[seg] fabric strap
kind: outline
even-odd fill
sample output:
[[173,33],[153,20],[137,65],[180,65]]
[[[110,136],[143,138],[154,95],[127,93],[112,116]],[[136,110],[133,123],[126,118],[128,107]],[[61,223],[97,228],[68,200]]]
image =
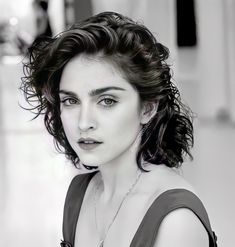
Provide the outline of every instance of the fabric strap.
[[69,242],[73,247],[74,243],[74,240],[77,222],[83,199],[88,185],[91,179],[94,175],[96,172],[95,173],[83,174],[75,176],[71,182],[67,193],[64,206],[63,223],[63,233],[64,241]]
[[193,193],[185,189],[171,189],[173,190],[168,190],[163,193],[158,197],[155,200],[151,206],[148,210],[136,233],[130,246],[131,247],[153,247],[155,242],[160,225],[165,216],[174,210],[181,208],[187,208],[193,211],[202,223],[207,231],[208,233],[210,243],[209,247],[216,247],[216,237],[213,231],[212,231],[207,213],[202,203],[198,197]]
[[[174,210],[181,208],[187,208],[193,211],[202,223],[207,231],[208,233],[210,243],[209,247],[217,247],[216,240],[217,238],[214,232],[212,231],[207,213],[200,199],[193,193],[185,189],[173,189],[166,191],[156,198],[148,210],[143,219],[131,243],[130,247],[153,247],[155,242],[160,225],[165,216]],[[74,176],[70,185],[65,200],[63,220],[63,235],[64,239],[61,243],[61,247],[73,247],[77,222],[83,199],[88,185],[91,179],[97,172]]]

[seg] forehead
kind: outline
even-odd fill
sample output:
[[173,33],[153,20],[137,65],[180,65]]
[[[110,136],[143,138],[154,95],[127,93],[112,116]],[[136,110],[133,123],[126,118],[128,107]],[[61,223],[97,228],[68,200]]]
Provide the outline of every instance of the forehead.
[[121,87],[128,91],[135,91],[131,84],[126,80],[123,74],[119,68],[110,61],[106,59],[101,58],[97,56],[80,55],[76,56],[69,61],[63,70],[60,82],[60,89],[64,90],[68,90],[77,91],[75,90],[83,91],[93,89],[99,87],[108,87],[112,86]]

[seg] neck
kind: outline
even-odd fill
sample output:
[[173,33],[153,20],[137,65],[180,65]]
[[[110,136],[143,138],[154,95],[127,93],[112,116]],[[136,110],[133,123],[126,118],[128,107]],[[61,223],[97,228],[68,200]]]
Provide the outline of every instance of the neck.
[[103,199],[106,201],[112,200],[112,198],[116,196],[123,195],[131,186],[135,181],[138,175],[139,169],[137,165],[136,158],[136,148],[138,147],[138,143],[134,143],[130,149],[120,157],[117,159],[105,164],[100,165],[99,168],[101,174],[102,184],[103,190],[102,188]]

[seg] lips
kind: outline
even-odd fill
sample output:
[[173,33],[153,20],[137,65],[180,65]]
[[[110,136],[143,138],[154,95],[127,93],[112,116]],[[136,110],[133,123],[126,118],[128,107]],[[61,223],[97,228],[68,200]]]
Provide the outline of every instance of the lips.
[[98,140],[91,138],[80,138],[78,142],[79,147],[84,150],[91,150],[99,146],[102,142],[99,142]]
[[78,143],[90,144],[99,143],[103,143],[98,141],[98,140],[91,138],[80,138],[78,141]]

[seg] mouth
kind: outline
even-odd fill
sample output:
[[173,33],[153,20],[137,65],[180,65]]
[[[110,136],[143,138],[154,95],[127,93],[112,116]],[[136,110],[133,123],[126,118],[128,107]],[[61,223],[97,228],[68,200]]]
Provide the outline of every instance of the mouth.
[[101,144],[103,143],[99,142],[87,143],[85,142],[78,142],[79,147],[84,150],[90,150],[94,149],[100,145]]
[[80,138],[78,142],[79,147],[84,150],[91,150],[97,147],[101,144],[103,143],[101,142],[100,142],[94,139],[90,138]]

